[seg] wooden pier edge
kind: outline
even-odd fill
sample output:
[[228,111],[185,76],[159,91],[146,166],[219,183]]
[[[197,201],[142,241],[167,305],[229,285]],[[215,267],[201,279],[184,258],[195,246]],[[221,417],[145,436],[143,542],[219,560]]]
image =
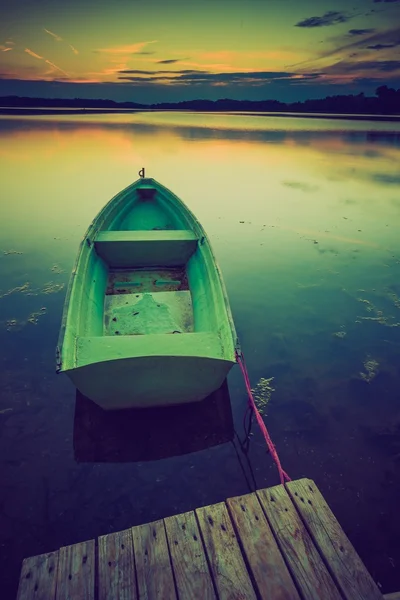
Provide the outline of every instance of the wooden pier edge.
[[17,600],[66,600],[72,598],[83,600],[191,600],[243,599],[310,600],[400,600],[400,592],[382,595],[312,479],[302,479],[233,498],[219,503],[98,537],[98,542],[91,540],[64,547],[56,551],[24,559],[21,570]]

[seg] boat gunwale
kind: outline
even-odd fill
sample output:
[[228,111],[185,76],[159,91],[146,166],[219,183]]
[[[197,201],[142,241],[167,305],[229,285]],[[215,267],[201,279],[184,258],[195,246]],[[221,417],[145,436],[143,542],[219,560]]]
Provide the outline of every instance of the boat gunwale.
[[[149,183],[165,196],[170,198],[185,213],[190,217],[192,231],[196,227],[200,234],[198,244],[207,245],[217,276],[232,337],[235,353],[241,354],[239,341],[234,323],[227,292],[220,268],[214,253],[209,239],[204,229],[199,221],[194,214],[180,198],[170,190],[158,182],[153,178],[139,178],[111,198],[97,214],[88,227],[79,245],[77,254],[68,284],[64,302],[60,328],[56,350],[56,373],[63,372],[62,363],[62,350],[64,342],[70,304],[72,292],[82,255],[83,246],[86,242],[90,247],[90,250],[95,252],[95,246],[94,246],[96,234],[101,230],[100,222],[104,221],[110,208],[114,203],[123,201],[127,195],[140,187]],[[79,336],[75,336],[75,344]],[[66,372],[71,369],[65,369]]]

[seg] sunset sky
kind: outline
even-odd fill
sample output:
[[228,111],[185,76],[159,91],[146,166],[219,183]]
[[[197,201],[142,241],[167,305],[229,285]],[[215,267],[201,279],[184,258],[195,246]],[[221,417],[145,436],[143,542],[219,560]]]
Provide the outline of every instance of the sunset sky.
[[0,95],[17,95],[66,98],[100,98],[147,103],[205,98],[214,100],[220,98],[294,101],[336,94],[364,92],[372,96],[379,85],[400,88],[400,0],[225,0],[140,0],[25,0],[1,1],[0,34]]

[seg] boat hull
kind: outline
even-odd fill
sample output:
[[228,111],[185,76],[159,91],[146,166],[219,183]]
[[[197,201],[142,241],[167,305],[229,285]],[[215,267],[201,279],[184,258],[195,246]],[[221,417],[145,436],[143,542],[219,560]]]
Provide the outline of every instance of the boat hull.
[[204,229],[180,199],[152,178],[136,182],[115,196],[100,212],[89,227],[81,244],[66,296],[56,356],[56,371],[66,373],[80,392],[106,410],[182,404],[201,401],[220,387],[236,360],[238,342],[223,280]]
[[122,358],[90,364],[65,372],[82,394],[95,402],[105,410],[115,410],[136,407],[140,408],[173,405],[201,401],[221,386],[228,373],[235,363],[231,361],[206,357],[190,356],[145,356],[147,357]]

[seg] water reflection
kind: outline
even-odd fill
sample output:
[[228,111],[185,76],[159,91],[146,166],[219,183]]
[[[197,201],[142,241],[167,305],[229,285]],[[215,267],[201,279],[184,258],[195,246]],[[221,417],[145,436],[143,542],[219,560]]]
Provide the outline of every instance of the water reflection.
[[[113,195],[132,182],[141,167],[181,197],[206,229],[222,271],[252,384],[273,377],[274,390],[266,408],[266,419],[284,467],[292,477],[314,478],[374,577],[389,592],[400,588],[399,576],[389,559],[400,562],[399,476],[400,292],[399,190],[400,124],[219,115],[126,115],[0,119],[0,434],[0,562],[3,573],[2,598],[14,597],[21,558],[241,494],[279,481],[259,432],[254,427],[245,447],[243,423],[247,402],[243,381],[235,368],[229,376],[229,399],[207,409],[205,416],[174,419],[158,418],[149,431],[147,424],[107,422],[79,398],[67,380],[54,374],[54,354],[66,286],[81,238],[95,215]],[[118,432],[135,430],[133,440],[120,444]],[[375,377],[366,382],[367,364],[378,364]],[[158,439],[165,433],[165,444],[150,443]]]
[[199,451],[221,444],[232,441],[234,436],[232,413],[228,385],[226,380],[220,388],[201,402],[176,406],[116,411],[105,411],[77,391],[74,424],[74,454],[76,462],[134,462],[158,460]]

